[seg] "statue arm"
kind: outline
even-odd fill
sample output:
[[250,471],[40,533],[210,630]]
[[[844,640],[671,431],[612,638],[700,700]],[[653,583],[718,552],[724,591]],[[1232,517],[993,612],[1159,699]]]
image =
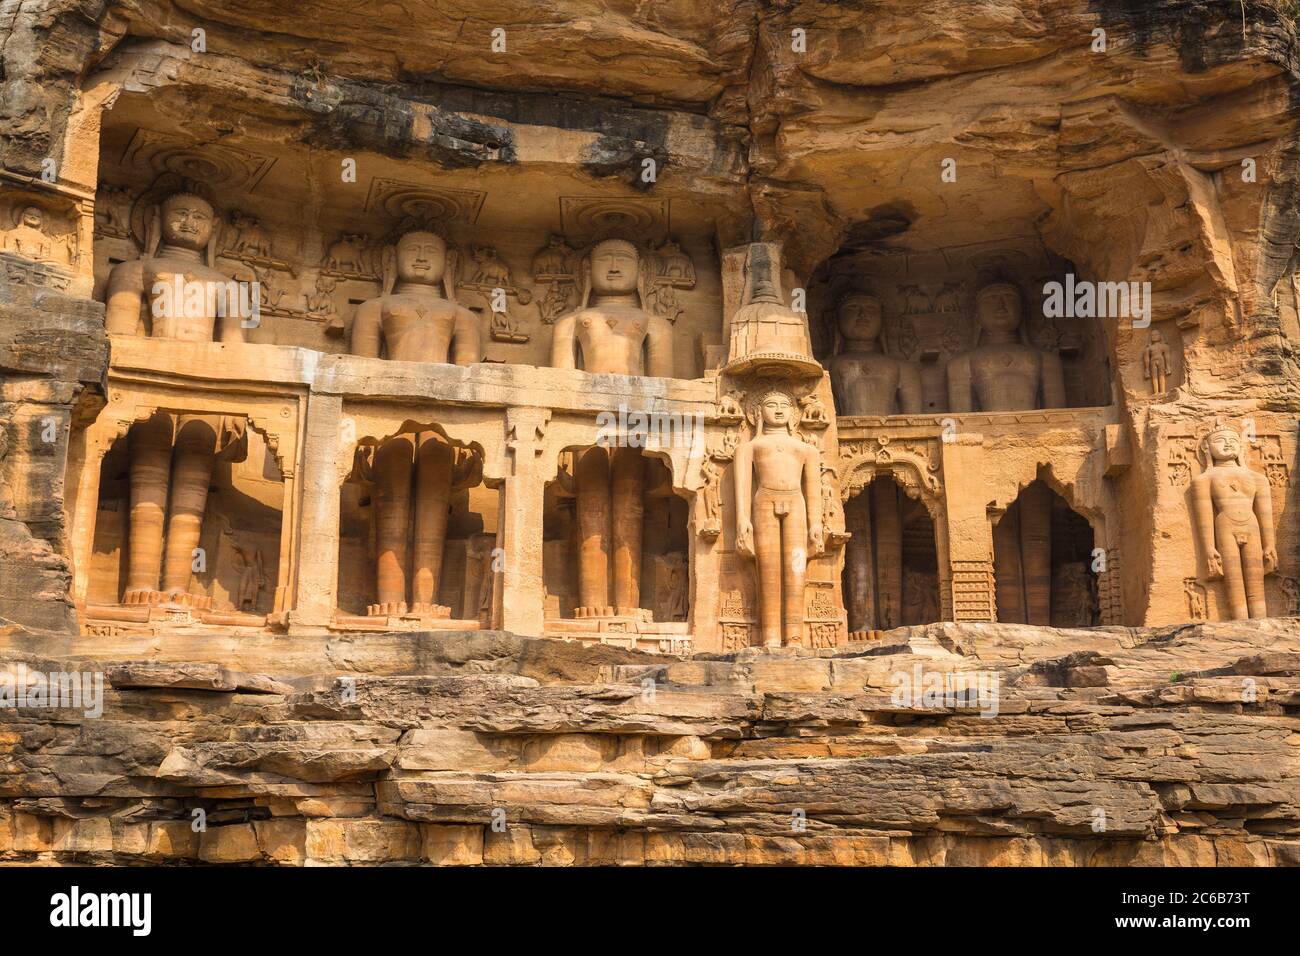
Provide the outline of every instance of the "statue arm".
[[481,331],[476,316],[467,309],[459,308],[457,312],[453,334],[453,363],[459,365],[469,365],[481,362],[483,358]]
[[913,362],[905,362],[900,369],[900,409],[903,414],[915,414],[922,412],[922,392],[920,370]]
[[380,353],[381,321],[382,304],[376,298],[361,304],[356,311],[351,332],[351,351],[358,356],[378,358]]
[[1143,377],[1147,379],[1151,378],[1153,359],[1152,352],[1150,348],[1142,351]]
[[831,379],[832,397],[836,412],[841,415],[845,414],[843,396],[845,390],[844,377],[840,356],[836,355],[829,360],[828,369]]
[[1265,572],[1270,573],[1276,570],[1277,563],[1275,534],[1272,505],[1272,488],[1266,476],[1256,474],[1256,493],[1254,499],[1254,511],[1260,527],[1260,535],[1261,547],[1265,555]]
[[970,361],[968,356],[959,356],[949,361],[947,368],[947,387],[950,412],[970,412],[974,410],[972,401],[971,384]]
[[109,334],[134,335],[138,323],[143,295],[143,264],[138,261],[122,263],[114,267],[108,281],[106,301],[106,329]]
[[1061,363],[1059,354],[1052,352],[1044,352],[1042,360],[1042,380],[1043,408],[1062,408],[1067,407],[1063,369]]
[[673,332],[671,324],[662,319],[652,319],[648,328],[647,374],[652,377],[674,377]]
[[733,462],[736,497],[736,549],[739,554],[751,555],[755,554],[753,536],[751,483],[752,479],[752,448],[750,442],[745,442],[736,449]]
[[220,327],[218,341],[225,343],[242,343],[246,341],[245,331],[242,322],[242,318],[237,314],[220,315],[217,320]]
[[551,358],[551,366],[555,368],[570,369],[575,368],[574,349],[574,336],[576,325],[576,316],[571,313],[557,320],[553,327]]
[[1206,556],[1210,577],[1215,578],[1222,576],[1223,570],[1220,556],[1215,546],[1214,519],[1214,510],[1209,479],[1202,476],[1192,480],[1192,506],[1195,523],[1195,531],[1203,552]]
[[809,557],[822,553],[824,538],[820,456],[816,449],[809,446],[805,449],[803,475],[803,492],[806,504],[808,521]]

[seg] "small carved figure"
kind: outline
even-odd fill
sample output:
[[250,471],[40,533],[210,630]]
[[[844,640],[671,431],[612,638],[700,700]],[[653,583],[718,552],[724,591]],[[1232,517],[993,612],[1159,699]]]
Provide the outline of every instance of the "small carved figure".
[[805,586],[808,561],[823,550],[822,495],[819,452],[795,436],[797,405],[791,395],[775,386],[757,395],[750,418],[755,430],[754,437],[736,448],[734,471],[737,507],[737,553],[755,557],[757,565],[761,640],[765,646],[801,645],[805,606]]
[[1142,352],[1143,372],[1144,378],[1151,382],[1153,394],[1159,395],[1165,393],[1167,386],[1167,379],[1170,372],[1170,350],[1164,339],[1164,335],[1160,330],[1152,329],[1149,334],[1149,343]]
[[1192,481],[1192,504],[1199,541],[1206,559],[1209,580],[1223,580],[1230,619],[1262,618],[1267,616],[1264,585],[1264,577],[1277,571],[1278,562],[1274,534],[1271,491],[1267,478],[1246,466],[1243,440],[1235,429],[1221,424],[1212,430],[1201,443],[1201,455],[1204,471]]
[[239,575],[239,581],[235,604],[237,610],[256,610],[258,598],[266,582],[261,551],[256,545],[235,543],[231,545],[235,552],[234,566]]
[[496,248],[479,246],[475,248],[472,254],[472,258],[476,264],[476,269],[470,281],[474,285],[507,289],[511,288],[510,273],[509,267],[499,259]]
[[363,234],[345,234],[330,246],[324,261],[324,267],[333,271],[349,274],[358,274],[366,271],[364,263],[364,248],[368,237]]
[[130,233],[130,211],[132,200],[129,192],[125,188],[101,183],[95,197],[95,219],[99,229],[105,235],[126,238]]
[[703,505],[703,516],[699,532],[702,537],[715,538],[722,532],[721,483],[722,465],[711,457],[706,457],[701,464],[701,493]]
[[45,210],[36,205],[27,205],[16,211],[15,227],[5,239],[5,248],[33,261],[40,262],[54,262],[53,243],[47,231],[47,222]]
[[232,224],[237,231],[228,251],[231,255],[259,258],[271,258],[271,239],[261,227],[257,218],[233,209],[230,215]]
[[563,236],[551,235],[545,248],[536,254],[533,260],[532,270],[535,281],[551,281],[574,278],[572,259],[573,251],[567,244]]
[[817,429],[824,428],[829,425],[829,421],[824,404],[820,400],[815,394],[809,394],[798,400],[801,411],[800,423],[803,427]]
[[908,315],[925,314],[932,311],[932,301],[918,285],[907,285],[899,288],[899,292],[904,301],[903,314]]

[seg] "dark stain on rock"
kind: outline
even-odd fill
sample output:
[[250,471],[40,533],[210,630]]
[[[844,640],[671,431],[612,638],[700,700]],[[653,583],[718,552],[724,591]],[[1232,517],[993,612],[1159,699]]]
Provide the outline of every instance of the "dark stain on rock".
[[[306,145],[333,150],[368,150],[394,156],[427,160],[448,169],[474,167],[487,163],[512,163],[516,161],[514,135],[508,128],[463,117],[441,106],[429,105],[419,118],[412,102],[365,84],[344,81],[325,83],[301,75],[295,79],[290,93],[314,120],[302,139]],[[430,130],[416,133],[417,119],[429,122]]]
[[1132,38],[1138,56],[1146,56],[1154,45],[1168,44],[1177,50],[1182,68],[1189,73],[1197,73],[1250,56],[1277,63],[1293,71],[1296,64],[1292,30],[1272,0],[1230,0],[1090,0],[1089,9],[1098,15],[1111,44],[1122,38]]

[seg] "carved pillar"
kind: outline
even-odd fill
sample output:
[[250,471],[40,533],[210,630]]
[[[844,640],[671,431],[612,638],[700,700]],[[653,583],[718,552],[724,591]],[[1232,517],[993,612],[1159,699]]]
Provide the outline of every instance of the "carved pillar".
[[551,412],[547,409],[522,407],[508,409],[506,415],[506,439],[509,456],[508,473],[502,484],[502,506],[500,511],[499,544],[504,554],[504,568],[495,607],[499,608],[499,627],[522,634],[540,635],[544,627],[543,542],[543,518],[546,475],[540,465],[543,437]]
[[73,437],[69,453],[68,475],[76,477],[70,484],[71,498],[66,504],[71,531],[70,550],[73,578],[73,603],[79,609],[84,607],[90,578],[99,504],[99,491],[103,459],[118,436],[119,422],[105,415]]
[[340,486],[351,462],[341,462],[341,456],[351,453],[351,447],[342,447],[340,428],[342,401],[341,396],[312,393],[308,400],[305,434],[302,452],[301,510],[294,607],[289,619],[296,624],[318,626],[330,623],[335,612],[338,572],[338,540],[340,524]]
[[945,511],[947,515],[947,547],[951,577],[953,621],[994,621],[993,573],[992,575],[993,540],[986,509],[987,498],[983,484],[985,461],[982,435],[960,432],[940,444],[943,466]]
[[1025,595],[1026,623],[1045,626],[1051,624],[1051,589],[1052,583],[1051,566],[1051,518],[1053,493],[1049,487],[1041,482],[1033,482],[1024,489],[1018,498],[1020,515],[1020,560]]
[[874,629],[876,625],[875,577],[870,500],[871,491],[869,486],[845,505],[846,530],[852,535],[846,544],[845,560],[848,571],[849,593],[847,597],[848,625],[849,632],[860,632]]

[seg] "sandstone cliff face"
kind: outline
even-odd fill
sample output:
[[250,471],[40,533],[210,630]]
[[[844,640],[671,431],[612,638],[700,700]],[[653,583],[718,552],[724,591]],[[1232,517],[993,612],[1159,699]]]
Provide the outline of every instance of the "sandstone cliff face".
[[[496,633],[403,635],[390,652],[351,647],[351,669],[311,674],[273,671],[270,677],[211,663],[171,660],[128,664],[3,652],[6,673],[103,672],[108,681],[98,720],[77,709],[0,711],[0,860],[22,862],[525,865],[641,864],[1018,865],[1294,865],[1300,863],[1300,795],[1296,748],[1300,702],[1300,629],[1271,622],[1164,630],[1061,631],[1004,625],[938,625],[895,633],[896,644],[857,654],[740,654],[681,660]],[[282,652],[268,646],[220,655],[240,666],[270,665]]]

